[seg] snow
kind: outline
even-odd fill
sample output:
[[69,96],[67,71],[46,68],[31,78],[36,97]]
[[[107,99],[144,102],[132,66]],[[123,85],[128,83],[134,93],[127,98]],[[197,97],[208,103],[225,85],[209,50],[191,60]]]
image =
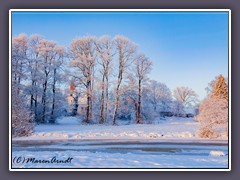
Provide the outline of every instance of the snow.
[[35,126],[35,132],[30,136],[26,137],[14,138],[14,140],[41,140],[48,139],[46,140],[55,139],[170,139],[180,139],[178,138],[187,139],[199,139],[196,134],[197,129],[198,130],[199,126],[198,122],[196,122],[191,118],[182,118],[178,119],[174,118],[166,120],[159,120],[157,124],[144,124],[138,125],[134,124],[117,126],[107,125],[101,125],[97,124],[93,125],[83,125],[77,117],[65,117],[58,120],[56,125],[48,125],[44,124]]
[[212,140],[199,138],[196,134],[200,124],[191,118],[170,118],[166,120],[161,120],[157,121],[153,124],[149,124],[135,125],[135,124],[115,126],[109,125],[96,125],[98,124],[87,125],[81,124],[77,117],[65,117],[58,120],[56,125],[37,125],[34,132],[31,136],[14,138],[12,142],[13,143],[12,158],[36,158],[36,160],[50,160],[54,157],[60,160],[65,160],[69,158],[73,158],[71,163],[12,163],[12,168],[105,168],[228,168],[228,145],[226,139],[218,139]]
[[208,154],[211,156],[225,156],[225,153],[221,151],[212,151]]
[[19,152],[14,152],[14,156],[25,156],[25,158],[29,158],[33,157],[37,159],[45,160],[49,160],[55,156],[61,160],[65,160],[72,156],[73,160],[69,163],[63,164],[52,163],[54,164],[31,163],[27,163],[19,164],[13,163],[13,168],[42,168],[40,167],[49,168],[56,168],[60,167],[65,168],[226,168],[228,163],[227,157],[221,156],[217,157],[211,156],[206,157],[202,156],[188,156],[176,155],[174,156],[154,154],[147,155],[130,153],[122,154],[124,153],[114,153],[96,152],[94,153],[86,151],[79,152],[77,151],[58,151],[54,152],[50,151],[40,152],[31,152],[31,154],[27,151],[21,151]]
[[142,124],[138,125],[134,124],[117,126],[93,124],[94,125],[83,125],[77,117],[65,117],[58,120],[56,125],[47,125],[49,124],[37,125],[35,128],[35,132],[31,135],[27,137],[20,137],[12,139],[14,140],[34,140],[69,139],[202,139],[197,136],[197,131],[199,127],[199,123],[192,118],[172,118],[165,120],[160,120],[155,123],[157,124]]

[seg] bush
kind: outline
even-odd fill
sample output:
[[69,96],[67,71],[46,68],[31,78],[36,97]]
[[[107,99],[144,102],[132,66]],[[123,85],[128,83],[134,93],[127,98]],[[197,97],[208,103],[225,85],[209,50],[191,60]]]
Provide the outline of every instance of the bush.
[[224,99],[215,98],[213,97],[209,97],[202,102],[199,109],[199,113],[196,117],[196,120],[199,121],[200,125],[199,136],[205,138],[213,138],[220,135],[224,130],[224,134],[228,135],[228,101]]
[[25,136],[30,135],[33,131],[34,123],[33,116],[32,116],[30,111],[24,104],[22,98],[18,97],[21,95],[16,95],[15,91],[13,91],[12,102],[12,134],[14,137],[19,136]]
[[219,135],[213,128],[209,127],[200,127],[199,131],[198,132],[199,137],[204,138],[208,138],[212,139],[213,138],[217,138]]

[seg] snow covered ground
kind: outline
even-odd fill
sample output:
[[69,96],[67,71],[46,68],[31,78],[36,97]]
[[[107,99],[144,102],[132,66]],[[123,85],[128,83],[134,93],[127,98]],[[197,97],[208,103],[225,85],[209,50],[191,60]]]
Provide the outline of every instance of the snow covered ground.
[[23,151],[19,152],[15,152],[13,156],[21,156],[25,155],[25,158],[35,157],[37,159],[45,160],[49,160],[54,156],[61,160],[65,160],[70,157],[74,157],[71,163],[55,163],[51,164],[45,163],[29,163],[17,164],[13,163],[13,168],[68,168],[227,168],[228,162],[227,157],[204,156],[198,155],[194,156],[172,155],[166,155],[152,154],[146,155],[130,153],[125,154],[121,153],[110,153],[98,152],[94,153],[85,151],[80,152],[76,151],[57,151],[55,152],[49,151],[38,153],[40,152],[34,152]]
[[[74,117],[66,117],[58,120],[58,124],[54,125],[37,125],[33,134],[28,137],[13,138],[12,161],[12,167],[15,168],[103,168],[228,168],[228,148],[227,141],[223,139],[210,140],[198,138],[197,132],[199,124],[190,118],[184,118],[180,119],[174,118],[160,121],[156,124],[133,125],[110,126],[112,125],[86,125],[80,124],[78,119]],[[71,162],[63,163],[49,163],[54,156],[58,160],[66,161],[69,158],[73,158]],[[35,158],[36,163],[26,162],[28,158]],[[39,160],[44,162],[38,163]]]
[[32,136],[26,137],[14,138],[14,140],[31,140],[68,139],[180,139],[200,139],[197,135],[197,131],[199,127],[199,124],[191,118],[179,118],[181,119],[174,118],[166,120],[162,120],[155,124],[150,124],[136,125],[136,124],[116,126],[106,125],[82,125],[76,117],[66,117],[58,120],[58,124],[54,125],[38,125],[35,127],[35,131]]

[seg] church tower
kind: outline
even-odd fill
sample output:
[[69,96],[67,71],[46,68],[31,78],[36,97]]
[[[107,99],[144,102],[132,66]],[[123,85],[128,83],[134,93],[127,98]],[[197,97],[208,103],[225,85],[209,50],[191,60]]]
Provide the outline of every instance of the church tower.
[[73,80],[70,81],[70,86],[69,86],[67,99],[69,107],[69,110],[68,111],[73,115],[77,115],[78,107],[78,93],[77,93],[75,85]]

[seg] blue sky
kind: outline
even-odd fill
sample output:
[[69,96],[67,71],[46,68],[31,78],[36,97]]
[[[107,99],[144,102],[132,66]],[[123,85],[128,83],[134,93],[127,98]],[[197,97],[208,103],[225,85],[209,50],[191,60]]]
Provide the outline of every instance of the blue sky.
[[29,35],[38,33],[42,35],[47,39],[56,41],[61,45],[68,46],[73,39],[80,36],[89,35],[101,36],[107,34],[113,37],[119,34],[124,35],[136,43],[139,47],[153,62],[153,69],[150,75],[150,78],[166,84],[172,90],[177,86],[188,86],[198,93],[200,100],[206,96],[205,88],[212,79],[221,73],[226,77],[228,73],[228,16],[227,12],[140,12],[136,13],[126,12],[56,12],[13,12],[12,17],[12,34],[15,36],[21,33],[25,33]]

